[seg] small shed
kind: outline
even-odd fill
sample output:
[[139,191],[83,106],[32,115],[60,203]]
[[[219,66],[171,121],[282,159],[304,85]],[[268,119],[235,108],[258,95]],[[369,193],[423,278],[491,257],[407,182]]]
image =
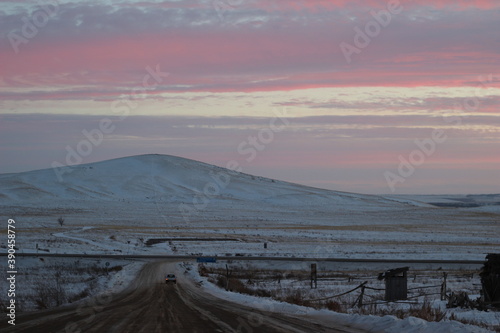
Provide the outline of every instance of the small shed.
[[495,307],[500,307],[500,254],[488,254],[486,257],[486,261],[484,265],[480,274],[482,287],[482,293],[484,302],[491,305]]
[[402,267],[400,268],[392,269],[378,275],[378,280],[385,280],[385,301],[407,300],[407,273],[410,267]]

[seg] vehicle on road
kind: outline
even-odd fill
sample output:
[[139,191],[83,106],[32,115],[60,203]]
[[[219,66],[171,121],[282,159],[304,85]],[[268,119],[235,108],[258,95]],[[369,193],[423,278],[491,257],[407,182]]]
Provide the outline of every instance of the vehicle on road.
[[171,282],[174,282],[172,283],[176,284],[176,278],[175,274],[167,274],[165,277],[165,283],[168,284]]

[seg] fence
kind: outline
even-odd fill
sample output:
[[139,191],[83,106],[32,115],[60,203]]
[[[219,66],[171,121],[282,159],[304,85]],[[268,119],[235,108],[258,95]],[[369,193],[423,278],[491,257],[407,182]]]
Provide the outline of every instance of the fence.
[[[311,302],[318,302],[341,297],[355,292],[360,289],[359,295],[351,306],[352,307],[361,307],[367,305],[384,304],[402,302],[412,304],[407,300],[417,299],[421,297],[424,297],[440,295],[441,300],[447,300],[449,296],[447,294],[447,274],[443,273],[443,281],[440,285],[420,286],[407,289],[408,293],[414,295],[409,295],[405,298],[407,299],[386,301],[379,298],[383,297],[381,293],[375,294],[375,295],[367,293],[367,290],[382,292],[386,292],[386,288],[376,288],[368,285],[368,281],[364,281],[356,287],[344,292],[325,297],[305,300]],[[438,290],[435,292],[425,293],[424,290],[429,290],[432,289]],[[372,301],[364,303],[365,297],[370,298]]]
[[[451,291],[460,292],[465,291],[471,295],[480,294],[481,288],[478,270],[465,270],[461,268],[450,271],[448,275],[439,268],[436,269],[413,270],[407,277],[406,293],[404,299],[392,300],[385,300],[386,287],[381,280],[377,279],[374,271],[343,271],[324,270],[318,273],[309,297],[300,296],[300,301],[321,305],[321,302],[326,303],[330,300],[346,307],[356,307],[360,308],[369,305],[396,303],[418,304],[424,301],[428,301],[432,298],[450,302]],[[263,290],[277,299],[283,300],[296,290],[303,293],[312,280],[313,275],[301,270],[294,270],[284,271],[277,269],[257,269],[253,267],[235,267],[230,278],[239,280],[248,287],[246,292],[257,294]],[[213,281],[217,281],[218,277],[227,277],[227,267],[210,267],[210,274],[214,275]]]

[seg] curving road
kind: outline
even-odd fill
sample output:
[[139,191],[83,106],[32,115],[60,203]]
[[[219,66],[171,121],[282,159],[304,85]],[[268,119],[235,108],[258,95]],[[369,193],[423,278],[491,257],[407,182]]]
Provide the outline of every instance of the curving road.
[[[81,304],[18,316],[15,327],[8,327],[4,319],[0,325],[0,332],[10,332],[23,333],[44,332],[85,333],[89,332],[108,333],[140,333],[187,332],[191,333],[202,332],[236,332],[240,333],[263,332],[340,332],[355,333],[364,331],[339,324],[327,324],[315,323],[303,318],[291,317],[271,312],[265,312],[217,298],[204,292],[189,280],[183,277],[183,272],[175,271],[175,263],[147,263],[129,287],[121,293],[113,295],[102,295]],[[179,282],[175,285],[167,285],[163,283],[163,275],[168,272],[175,272]]]

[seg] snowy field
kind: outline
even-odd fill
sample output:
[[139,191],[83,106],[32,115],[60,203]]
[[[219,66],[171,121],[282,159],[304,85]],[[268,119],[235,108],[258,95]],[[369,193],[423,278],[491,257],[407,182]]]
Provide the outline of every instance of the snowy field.
[[[139,261],[133,262],[127,260],[58,258],[45,257],[41,256],[37,258],[33,257],[19,258],[17,262],[16,289],[17,311],[26,312],[53,308],[57,306],[81,301],[91,296],[101,293],[116,293],[126,288],[144,263]],[[6,306],[3,296],[0,301],[2,309]],[[2,272],[2,279],[6,278]]]
[[[276,256],[294,258],[341,258],[483,260],[486,253],[500,253],[500,209],[498,196],[470,197],[377,196],[328,191],[234,172],[198,162],[169,156],[145,155],[73,167],[57,175],[52,169],[15,174],[0,175],[0,219],[6,223],[9,218],[16,221],[16,252],[27,253],[119,254],[165,254],[217,256]],[[21,257],[18,262],[28,271],[37,271],[42,263]],[[107,289],[112,280],[95,281],[96,290]],[[437,207],[430,203],[468,202],[465,206],[452,205]],[[74,293],[85,293],[85,286],[75,282]],[[119,262],[110,264],[125,270],[130,266]],[[359,268],[372,272],[379,269],[365,266]],[[102,261],[90,264],[102,269]],[[5,227],[0,232],[6,240],[7,231]]]
[[[359,208],[351,207],[349,212],[344,205],[289,206],[214,199],[204,210],[187,222],[182,217],[175,203],[163,204],[160,210],[156,203],[147,200],[121,202],[98,200],[55,200],[32,203],[25,202],[1,206],[1,218],[5,221],[10,218],[15,218],[17,229],[17,242],[20,252],[38,252],[56,253],[165,254],[242,255],[361,258],[484,260],[486,253],[500,252],[499,214],[462,208],[426,208],[397,204],[393,207],[384,207],[377,211],[366,211],[361,203]],[[164,242],[149,246],[145,243],[151,239],[169,239]],[[65,219],[64,225],[60,226],[57,221],[60,216]]]

